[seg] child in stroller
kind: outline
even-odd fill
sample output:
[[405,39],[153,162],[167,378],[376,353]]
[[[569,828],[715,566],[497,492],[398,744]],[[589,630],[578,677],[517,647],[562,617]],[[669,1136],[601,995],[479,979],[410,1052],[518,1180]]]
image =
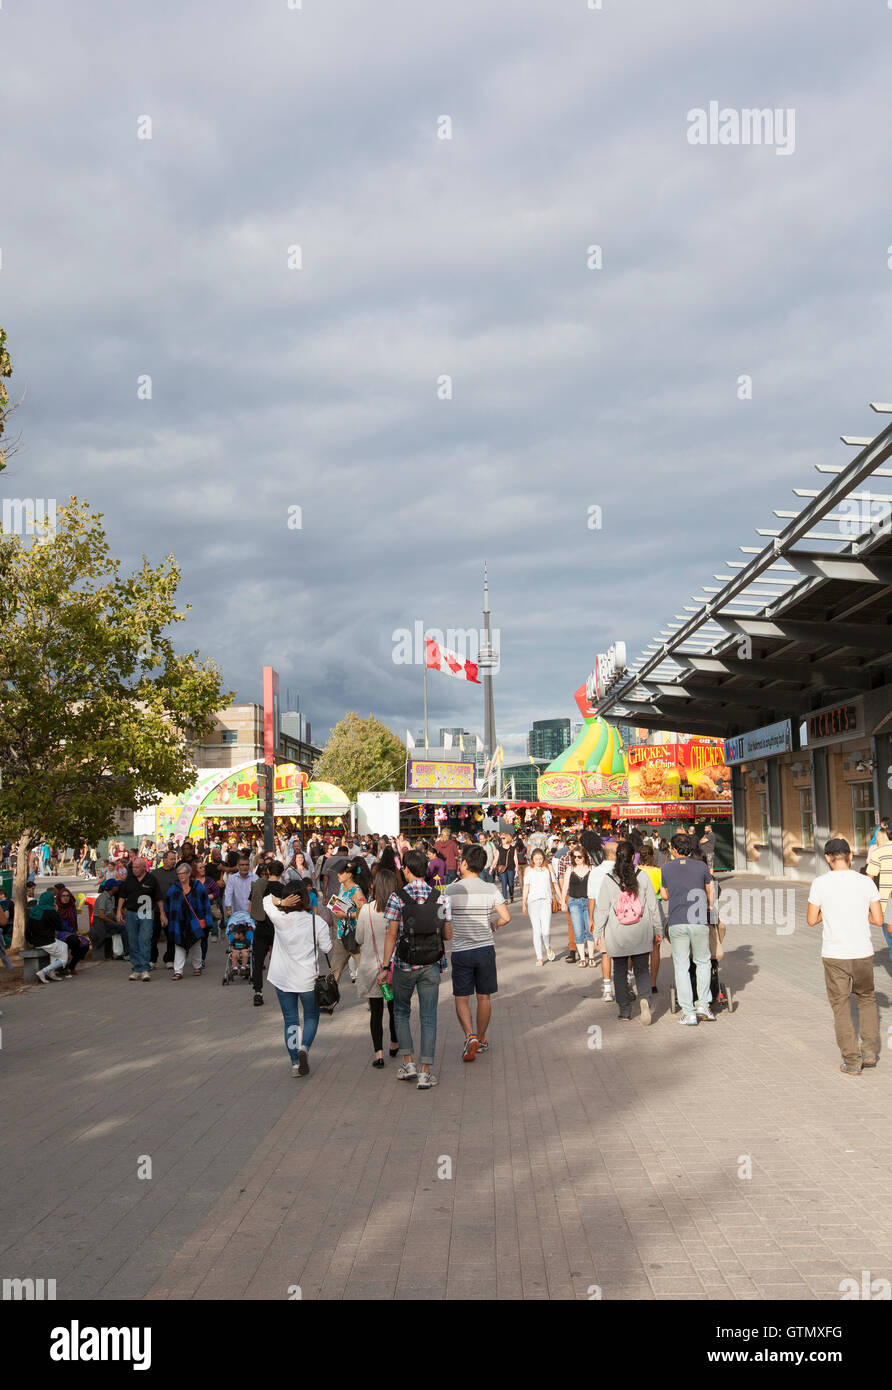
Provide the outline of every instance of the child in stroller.
[[254,923],[249,913],[243,910],[236,910],[231,915],[227,924],[227,950],[223,984],[228,985],[234,977],[240,977],[250,980],[252,964],[252,946],[254,934]]

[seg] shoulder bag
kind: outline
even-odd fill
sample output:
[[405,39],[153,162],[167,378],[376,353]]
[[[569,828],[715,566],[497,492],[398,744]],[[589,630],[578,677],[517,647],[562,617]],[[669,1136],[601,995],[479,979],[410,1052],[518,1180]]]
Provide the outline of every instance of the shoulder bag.
[[[339,986],[330,968],[330,959],[326,953],[326,961],[329,968],[327,975],[317,973],[315,978],[314,993],[317,1005],[320,1009],[331,1013],[340,999]],[[317,964],[317,950],[315,927],[315,912],[312,916],[314,954],[314,968]]]

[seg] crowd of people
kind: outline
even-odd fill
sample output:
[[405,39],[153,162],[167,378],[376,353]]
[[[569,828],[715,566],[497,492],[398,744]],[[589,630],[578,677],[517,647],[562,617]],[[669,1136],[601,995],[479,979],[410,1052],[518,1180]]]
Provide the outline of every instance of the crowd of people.
[[[39,893],[30,874],[27,942],[49,956],[36,975],[41,984],[72,979],[85,956],[111,939],[114,956],[129,958],[131,981],[149,982],[162,966],[176,983],[205,970],[209,939],[224,937],[227,963],[225,979],[251,978],[253,1006],[264,1005],[264,970],[282,1011],[287,1051],[296,1076],[306,1076],[321,1009],[332,1011],[344,970],[368,1007],[373,1067],[384,1068],[384,1013],[388,1023],[390,1057],[402,1056],[397,1075],[426,1090],[438,1083],[434,1072],[439,986],[449,969],[465,1062],[488,1050],[493,996],[498,992],[494,933],[508,924],[516,899],[529,921],[531,951],[539,968],[562,959],[580,969],[600,969],[602,998],[616,1003],[619,1020],[631,1021],[636,1000],[641,1024],[651,1024],[651,997],[658,992],[662,941],[668,938],[682,1026],[713,1021],[711,990],[724,934],[718,911],[719,886],[713,873],[714,835],[709,824],[698,834],[675,833],[670,842],[629,825],[601,834],[592,829],[441,832],[434,838],[313,834],[304,846],[297,834],[277,839],[271,852],[247,837],[230,844],[189,840],[161,847],[146,841],[136,851],[111,843],[89,924],[80,922],[76,897],[62,882]],[[883,925],[892,958],[892,840],[885,824],[874,835],[865,875],[852,873],[850,846],[837,837],[824,847],[830,874],[815,880],[809,899],[808,923],[824,923],[824,968],[845,1072],[875,1065],[878,1049],[869,924]],[[851,995],[863,1010],[860,1045],[847,1009]],[[567,950],[552,934],[555,914],[566,914]],[[421,1048],[414,1049],[411,1003],[417,993]],[[11,904],[0,899],[0,932],[11,922]],[[320,987],[320,951],[327,961],[327,986]]]

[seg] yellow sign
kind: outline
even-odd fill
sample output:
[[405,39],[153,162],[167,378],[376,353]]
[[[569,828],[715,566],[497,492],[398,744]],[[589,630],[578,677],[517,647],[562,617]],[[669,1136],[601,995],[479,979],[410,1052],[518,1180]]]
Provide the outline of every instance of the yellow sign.
[[475,767],[473,763],[464,763],[417,760],[412,760],[410,764],[408,786],[410,790],[434,789],[439,790],[475,790]]

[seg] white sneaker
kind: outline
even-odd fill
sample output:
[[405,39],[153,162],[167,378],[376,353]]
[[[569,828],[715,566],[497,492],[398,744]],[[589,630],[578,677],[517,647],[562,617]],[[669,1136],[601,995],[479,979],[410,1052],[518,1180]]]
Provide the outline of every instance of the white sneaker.
[[144,971],[139,978],[144,982],[147,982],[151,980],[151,975],[149,971]]
[[703,1019],[707,1021],[715,1021],[715,1016],[708,1007],[697,1006],[696,1011],[696,1015],[698,1019]]
[[417,1090],[428,1089],[438,1084],[438,1078],[431,1072],[421,1072],[418,1077]]
[[134,980],[138,981],[142,979],[141,973],[137,971],[133,971],[128,977],[129,980],[134,981]]
[[398,1079],[410,1080],[417,1079],[418,1075],[417,1069],[413,1061],[407,1064],[403,1064],[398,1068],[397,1075]]

